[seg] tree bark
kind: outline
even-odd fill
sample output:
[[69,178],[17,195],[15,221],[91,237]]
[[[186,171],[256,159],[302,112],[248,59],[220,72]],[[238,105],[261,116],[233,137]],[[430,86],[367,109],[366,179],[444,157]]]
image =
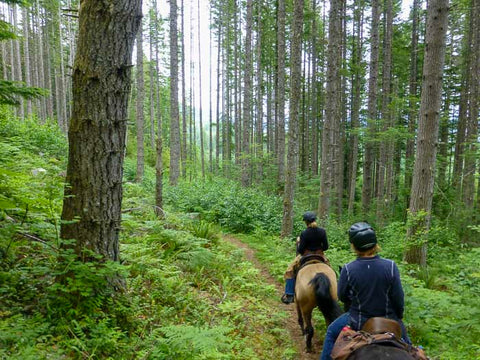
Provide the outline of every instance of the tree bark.
[[351,113],[351,150],[352,148],[349,175],[350,173],[349,184],[348,214],[351,216],[354,212],[354,205],[356,189],[356,183],[358,163],[358,152],[359,138],[357,132],[360,126],[360,113],[361,101],[362,79],[362,72],[361,63],[363,56],[363,4],[357,4],[354,13],[355,30],[354,39],[353,52],[352,56],[354,63],[353,67],[354,71],[352,84],[353,90],[352,112]]
[[181,13],[181,53],[182,81],[181,85],[182,89],[182,136],[181,151],[182,173],[183,178],[186,179],[187,171],[187,110],[186,87],[186,81],[185,58],[185,35],[184,12],[185,8],[184,4],[184,0],[182,0],[181,5],[182,8]]
[[341,112],[340,104],[341,88],[341,79],[340,72],[342,57],[341,47],[342,37],[342,0],[332,0],[330,4],[327,65],[326,105],[324,125],[322,136],[322,152],[320,182],[320,192],[318,208],[318,217],[325,218],[328,216],[331,204],[337,205],[338,188],[339,184],[335,181],[335,177],[338,173],[339,160],[343,161],[339,156],[339,152]]
[[388,197],[386,193],[386,183],[391,179],[387,179],[387,175],[390,167],[393,167],[393,158],[389,158],[389,155],[393,156],[393,151],[390,155],[388,149],[393,142],[393,139],[385,138],[386,134],[393,126],[393,120],[392,112],[390,108],[391,98],[392,48],[393,34],[393,4],[392,0],[385,0],[385,29],[383,49],[383,57],[382,92],[381,121],[384,139],[380,143],[378,168],[377,197],[376,217],[379,224],[382,225],[386,207],[386,202],[388,202]]
[[177,24],[177,0],[170,0],[170,173],[169,180],[171,185],[177,185],[180,172],[180,140],[179,117],[178,90],[178,47]]
[[[155,163],[156,176],[155,197],[156,213],[159,218],[164,218],[165,214],[163,210],[163,137],[161,105],[161,88],[160,83],[159,60],[159,45],[157,40],[155,46],[155,59],[156,81],[156,85],[157,89],[156,93],[157,115],[157,130],[156,153],[156,165]],[[153,0],[154,16],[155,23],[154,30],[157,35],[158,33],[157,1]]]
[[[203,126],[203,117],[202,94],[202,70],[201,63],[202,65],[201,56],[202,58],[201,51],[201,36],[199,36],[198,41],[198,52],[199,60],[198,58],[199,66],[199,120],[200,150],[201,164],[202,178],[205,178],[205,162],[204,149]],[[198,34],[201,34],[200,21],[201,21],[200,12],[200,0],[197,1],[198,27]]]
[[303,16],[304,0],[294,0],[294,8],[291,44],[291,56],[290,99],[289,111],[290,117],[288,135],[288,153],[287,166],[285,170],[285,184],[283,204],[283,212],[281,236],[286,237],[292,233],[294,216],[293,212],[294,194],[298,164],[298,130],[299,112],[301,89],[301,58],[303,27]]
[[257,0],[257,41],[256,45],[257,67],[257,103],[256,136],[256,158],[257,170],[256,177],[257,183],[261,183],[263,176],[263,84],[262,59],[262,21],[261,17],[263,0]]
[[285,37],[286,9],[285,4],[285,0],[278,0],[277,15],[277,61],[276,84],[275,100],[276,128],[276,147],[278,170],[278,180],[281,187],[285,180],[285,56],[286,52]]
[[363,175],[362,200],[362,205],[363,213],[366,214],[370,209],[372,197],[374,173],[375,149],[373,141],[375,133],[377,113],[377,88],[378,66],[379,40],[379,35],[378,28],[380,13],[380,7],[379,0],[372,0],[372,9],[371,32],[370,36],[371,40],[370,56],[369,75],[368,106],[367,132],[365,140],[365,149]]
[[[20,40],[14,40],[15,52],[15,65],[16,77],[17,81],[23,81],[23,75],[21,63]],[[23,98],[19,98],[18,116],[22,121],[25,117],[24,106],[24,102]],[[14,25],[15,31],[18,31],[17,14],[17,6],[13,4],[13,15]]]
[[119,260],[119,248],[118,239],[121,217],[123,163],[127,122],[128,99],[131,85],[131,62],[134,40],[141,18],[141,0],[120,0],[113,2],[90,0],[83,0],[79,15],[79,33],[73,73],[73,109],[69,134],[69,152],[65,192],[62,215],[61,235],[62,239],[75,239],[74,250],[81,257],[85,247],[108,259]]
[[318,167],[319,163],[318,148],[318,127],[319,117],[317,113],[318,109],[317,73],[318,69],[318,60],[317,37],[318,33],[317,20],[317,0],[312,0],[312,10],[313,14],[312,25],[312,35],[311,40],[312,56],[311,60],[312,64],[311,93],[311,109],[312,107],[311,116],[311,167],[310,169],[312,176],[318,176]]
[[470,75],[469,88],[466,92],[469,94],[468,105],[468,115],[467,119],[465,153],[462,190],[462,201],[467,212],[466,216],[470,221],[473,220],[473,215],[475,191],[475,181],[478,141],[478,130],[480,86],[480,75],[479,77],[480,67],[479,61],[480,53],[480,28],[479,24],[480,20],[480,0],[471,0],[470,30],[472,33],[472,43],[467,54],[470,58],[470,69],[468,70]]
[[430,0],[427,7],[427,17],[425,41],[425,54],[423,70],[423,82],[422,87],[416,157],[414,167],[410,206],[411,223],[407,231],[407,249],[404,257],[407,262],[426,266],[426,244],[418,244],[416,237],[423,236],[428,231],[430,223],[430,214],[432,206],[434,180],[439,124],[439,115],[442,91],[442,76],[445,57],[446,32],[448,24],[448,0]]
[[137,74],[136,78],[137,82],[136,116],[136,129],[137,151],[136,178],[136,182],[141,182],[144,175],[144,96],[145,94],[144,85],[143,51],[143,34],[142,25],[141,23],[137,33]]
[[[412,32],[411,39],[410,62],[409,96],[408,102],[409,106],[408,119],[408,129],[409,137],[406,144],[405,163],[405,179],[404,186],[406,190],[411,189],[412,179],[412,171],[414,159],[415,147],[415,138],[417,118],[418,114],[417,110],[418,106],[417,94],[418,90],[417,80],[418,72],[418,32],[419,12],[422,0],[413,0],[412,17]],[[407,195],[406,204],[409,205],[409,195]]]
[[[24,47],[23,46],[24,54],[24,66],[25,70],[24,72],[25,76],[25,80],[26,86],[32,86],[30,73],[31,72],[30,65],[30,53],[29,48],[30,36],[30,32],[29,28],[30,28],[29,22],[30,18],[28,8],[23,8],[22,10]],[[26,117],[30,116],[32,112],[32,101],[28,99],[26,101]],[[5,61],[4,64],[5,66]]]
[[244,82],[243,118],[242,160],[241,179],[242,185],[246,187],[250,185],[250,137],[251,115],[252,91],[252,68],[253,64],[252,47],[252,31],[253,21],[252,0],[247,0],[246,6],[247,6],[246,28],[245,43],[245,59]]

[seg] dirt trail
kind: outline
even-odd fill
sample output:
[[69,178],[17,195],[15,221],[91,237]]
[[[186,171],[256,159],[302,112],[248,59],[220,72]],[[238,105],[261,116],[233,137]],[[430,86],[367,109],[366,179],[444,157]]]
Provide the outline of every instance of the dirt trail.
[[224,239],[237,247],[242,249],[245,251],[245,255],[248,261],[252,262],[259,270],[262,276],[268,284],[274,285],[277,290],[279,300],[277,305],[279,309],[287,313],[288,315],[285,323],[285,327],[288,331],[294,344],[296,345],[299,355],[298,360],[318,360],[321,349],[323,345],[316,334],[314,334],[313,343],[313,353],[305,353],[305,341],[298,324],[295,304],[286,305],[280,302],[280,297],[284,292],[283,284],[279,284],[269,273],[265,267],[259,262],[255,256],[255,251],[239,240],[227,234]]

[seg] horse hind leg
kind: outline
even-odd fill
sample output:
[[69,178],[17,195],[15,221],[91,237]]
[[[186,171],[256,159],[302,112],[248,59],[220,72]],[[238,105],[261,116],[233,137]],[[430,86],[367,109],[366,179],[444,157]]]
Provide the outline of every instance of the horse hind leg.
[[305,335],[304,323],[304,319],[303,318],[301,308],[297,301],[296,303],[297,311],[298,323],[302,331],[302,335]]
[[306,325],[304,333],[306,344],[306,351],[309,353],[313,352],[312,351],[312,340],[314,332],[314,331],[311,320],[311,313],[309,314],[304,314],[304,320]]

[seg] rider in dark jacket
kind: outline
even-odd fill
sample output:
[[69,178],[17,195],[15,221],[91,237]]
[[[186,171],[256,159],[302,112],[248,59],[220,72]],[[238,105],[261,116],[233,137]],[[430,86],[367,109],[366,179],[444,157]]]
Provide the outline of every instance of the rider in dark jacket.
[[323,252],[329,248],[326,232],[323,228],[318,227],[316,220],[316,214],[308,210],[303,216],[303,219],[307,227],[300,235],[297,239],[297,251],[298,255],[292,263],[288,267],[285,273],[284,278],[286,282],[285,288],[285,292],[281,299],[285,304],[289,304],[294,301],[295,283],[295,275],[298,268],[302,256],[310,254],[315,254],[321,256],[324,262],[328,264],[328,260],[325,256]]
[[397,266],[394,261],[380,258],[377,254],[378,248],[375,232],[369,224],[362,222],[352,225],[349,231],[349,239],[353,249],[357,255],[357,259],[349,263],[342,268],[338,285],[338,295],[339,299],[350,306],[349,311],[338,318],[328,327],[320,360],[332,359],[330,355],[336,339],[344,326],[349,325],[354,330],[360,330],[365,322],[372,317],[383,317],[393,319],[399,322],[402,329],[402,338],[410,344],[402,319],[404,310],[404,295]]

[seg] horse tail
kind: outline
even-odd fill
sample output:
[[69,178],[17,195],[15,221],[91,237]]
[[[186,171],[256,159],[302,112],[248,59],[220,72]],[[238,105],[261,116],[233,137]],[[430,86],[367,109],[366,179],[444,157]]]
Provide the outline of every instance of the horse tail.
[[323,314],[326,320],[327,325],[334,321],[338,317],[342,314],[340,307],[336,301],[332,297],[330,291],[331,284],[329,279],[326,274],[322,273],[317,273],[314,278],[310,282],[314,289],[318,307]]

